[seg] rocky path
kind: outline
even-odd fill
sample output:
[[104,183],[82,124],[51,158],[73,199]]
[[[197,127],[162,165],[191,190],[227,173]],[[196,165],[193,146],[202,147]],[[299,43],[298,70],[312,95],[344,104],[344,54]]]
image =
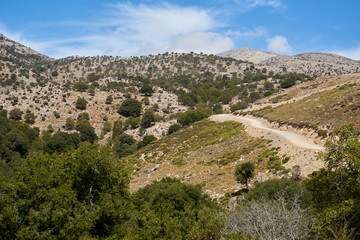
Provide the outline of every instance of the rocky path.
[[228,121],[236,121],[244,124],[249,135],[255,137],[263,137],[267,139],[272,140],[271,144],[275,147],[281,147],[280,154],[285,154],[290,157],[290,161],[283,165],[288,168],[291,168],[296,165],[299,165],[303,176],[306,176],[312,172],[324,166],[324,163],[316,158],[317,154],[325,150],[323,146],[316,144],[308,138],[296,133],[274,129],[267,125],[265,121],[252,117],[235,116],[230,114],[211,115],[210,120],[219,122]]

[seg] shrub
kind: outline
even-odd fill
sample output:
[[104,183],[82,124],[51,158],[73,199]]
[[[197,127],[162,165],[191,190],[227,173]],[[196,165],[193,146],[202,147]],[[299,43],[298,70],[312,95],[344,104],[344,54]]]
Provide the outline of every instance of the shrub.
[[230,108],[231,112],[234,112],[240,110],[246,109],[248,107],[248,103],[246,102],[238,102],[238,103],[231,105]]
[[174,124],[170,126],[168,132],[168,134],[170,134],[179,130],[183,127],[182,126],[178,124]]
[[22,111],[18,108],[14,108],[14,109],[10,111],[10,113],[9,118],[13,120],[20,121],[22,118],[23,111]]
[[76,102],[76,108],[81,110],[85,110],[88,102],[83,98],[78,98]]
[[118,113],[126,117],[131,117],[129,116],[135,117],[139,117],[141,112],[142,107],[140,102],[135,99],[129,98],[130,99],[126,99],[118,109]]
[[249,162],[245,162],[236,166],[235,175],[237,182],[241,183],[242,184],[246,184],[246,189],[248,189],[248,180],[254,176],[255,166],[253,163]]

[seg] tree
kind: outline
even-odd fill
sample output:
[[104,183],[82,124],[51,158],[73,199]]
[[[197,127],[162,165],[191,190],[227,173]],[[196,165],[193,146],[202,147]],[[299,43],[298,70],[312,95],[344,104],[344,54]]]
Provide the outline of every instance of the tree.
[[114,239],[122,239],[126,232],[131,207],[129,188],[129,171],[124,161],[116,158],[112,153],[110,148],[88,144],[81,144],[79,148],[62,154],[42,155],[35,155],[26,160],[24,164],[19,168],[14,184],[1,185],[0,212],[0,226],[1,238],[6,239],[103,239],[109,238]]
[[146,84],[141,88],[140,92],[141,90],[141,93],[145,94],[145,96],[149,96],[153,94],[151,93],[154,93],[154,91],[152,87],[150,85]]
[[253,163],[249,162],[245,162],[236,166],[235,175],[237,182],[241,183],[242,184],[246,184],[246,188],[248,191],[248,180],[254,176],[255,166]]
[[118,113],[126,117],[131,117],[129,116],[135,117],[139,117],[141,112],[142,106],[140,102],[135,99],[129,98],[130,99],[126,99],[118,109]]
[[24,117],[26,123],[30,124],[34,124],[35,122],[36,117],[35,117],[34,113],[30,112],[28,113],[26,113]]
[[124,157],[129,155],[133,153],[137,150],[137,146],[136,141],[133,137],[127,134],[124,133],[120,135],[113,139],[113,150],[117,155],[119,158]]
[[168,132],[168,134],[170,134],[179,130],[183,127],[182,126],[178,124],[174,124],[170,126]]
[[131,116],[127,119],[126,120],[124,124],[124,129],[128,129],[130,127],[133,129],[138,128],[140,125],[141,121],[139,117],[135,117],[137,118]]
[[88,85],[86,83],[82,82],[76,82],[74,85],[74,89],[81,92],[85,92],[88,88]]
[[200,111],[189,110],[184,113],[181,113],[179,114],[177,119],[178,123],[182,125],[183,126],[189,125],[193,123],[201,120],[208,117],[209,116],[205,113]]
[[290,77],[288,78],[287,78],[281,81],[280,84],[281,88],[288,88],[294,86],[296,83],[295,79]]
[[83,98],[78,98],[76,102],[76,108],[81,110],[85,110],[88,102]]
[[[360,163],[360,137],[352,125],[346,125],[341,128],[333,132],[333,138],[325,144],[327,152],[319,156],[326,164],[326,168],[318,171],[311,174],[310,178],[305,184],[312,194],[315,206],[320,213],[320,218],[315,227],[322,238],[333,238],[335,233],[343,232],[344,234],[348,234],[347,239],[359,237],[360,232],[360,228],[359,224],[360,220]],[[351,231],[356,234],[351,236]]]
[[65,128],[67,130],[73,130],[75,127],[75,122],[73,118],[69,117],[66,119]]
[[[141,189],[134,194],[134,203],[135,207],[138,211],[133,220],[134,224],[133,233],[135,239],[220,239],[219,228],[209,225],[209,229],[200,229],[200,227],[210,223],[209,219],[210,215],[216,219],[216,215],[220,210],[219,206],[206,195],[202,193],[200,184],[196,186],[183,184],[178,179],[164,178],[159,181],[155,181]],[[211,238],[200,238],[199,235],[206,236],[218,236]],[[216,221],[221,229],[222,222]],[[199,218],[201,220],[198,225]]]
[[105,103],[106,104],[111,104],[113,101],[113,97],[114,96],[111,95],[107,96]]
[[95,132],[94,128],[90,125],[89,121],[85,119],[79,119],[77,123],[75,129],[80,132],[80,137],[81,141],[87,141],[91,143],[94,143],[98,138],[98,137]]
[[280,195],[272,200],[263,199],[249,202],[245,201],[241,202],[242,203],[234,212],[229,215],[223,231],[225,233],[242,232],[253,236],[257,236],[262,240],[291,239],[306,239],[308,238],[312,229],[311,227],[315,220],[315,216],[311,214],[311,210],[308,208],[302,208],[298,197],[296,197],[292,200],[288,201]]
[[20,121],[22,118],[23,110],[22,112],[19,108],[15,108],[10,111],[10,115],[9,118],[13,120]]
[[141,127],[146,128],[150,127],[153,122],[155,122],[155,118],[154,114],[152,110],[147,110],[144,114],[142,119],[141,120],[141,124],[140,122]]
[[264,84],[264,88],[267,90],[274,90],[274,85],[269,81],[265,81]]
[[114,122],[113,126],[113,130],[112,137],[113,139],[117,137],[118,136],[119,136],[124,132],[123,130],[122,121],[120,120],[118,120]]
[[247,102],[243,101],[241,102],[239,102],[230,106],[230,108],[231,112],[236,112],[234,111],[242,110],[247,108],[249,104]]
[[138,142],[138,149],[140,149],[151,143],[153,141],[157,140],[157,138],[153,135],[148,135],[144,137],[143,140]]
[[55,152],[60,153],[64,152],[71,149],[75,149],[79,146],[80,140],[80,135],[77,133],[67,134],[69,133],[61,132],[60,131],[51,136],[51,137],[47,142],[45,146],[45,152],[50,154]]

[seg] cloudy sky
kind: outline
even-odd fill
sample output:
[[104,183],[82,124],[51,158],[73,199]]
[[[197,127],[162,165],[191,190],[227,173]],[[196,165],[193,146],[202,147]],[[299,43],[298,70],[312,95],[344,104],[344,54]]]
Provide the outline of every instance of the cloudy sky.
[[109,55],[118,56],[135,56],[168,52],[193,52],[216,53],[242,47],[247,47],[284,54],[296,54],[304,52],[330,52],[340,54],[360,61],[360,22],[358,12],[360,8],[360,0],[242,0],[192,1],[188,0],[166,1],[156,1],[70,0],[5,0],[1,2],[0,32],[10,38],[20,42],[50,57],[58,58],[75,55],[84,56]]

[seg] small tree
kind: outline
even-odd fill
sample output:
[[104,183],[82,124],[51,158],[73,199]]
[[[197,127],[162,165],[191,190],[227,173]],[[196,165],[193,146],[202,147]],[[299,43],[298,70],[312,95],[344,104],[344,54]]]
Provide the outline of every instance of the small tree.
[[152,95],[150,94],[154,93],[154,91],[152,87],[150,85],[146,84],[141,88],[141,89],[140,91],[147,96]]
[[149,110],[147,110],[144,114],[144,115],[141,121],[141,127],[146,128],[150,127],[153,121],[154,123],[155,119],[153,111]]
[[27,113],[26,113],[24,117],[26,123],[30,124],[34,124],[35,122],[35,118],[36,118],[34,114],[31,112]]
[[109,95],[106,99],[105,104],[111,104],[113,101],[113,99],[112,95]]
[[10,111],[10,119],[14,120],[18,120],[18,121],[22,119],[22,117],[23,111],[22,111],[18,108],[14,108],[14,109]]
[[82,82],[76,82],[74,85],[74,89],[78,91],[84,92],[88,89],[88,85],[86,83]]
[[75,122],[73,118],[69,117],[66,119],[65,128],[67,130],[73,130],[75,127]]
[[78,98],[76,102],[76,108],[81,110],[85,110],[88,102],[83,98]]
[[129,116],[135,117],[139,117],[141,112],[142,106],[140,102],[135,99],[129,98],[131,99],[126,99],[118,109],[118,113],[126,117],[131,117]]
[[246,188],[248,191],[248,180],[254,176],[254,172],[255,168],[254,164],[250,162],[245,162],[247,163],[244,163],[237,165],[235,172],[236,181],[242,184],[246,184]]

